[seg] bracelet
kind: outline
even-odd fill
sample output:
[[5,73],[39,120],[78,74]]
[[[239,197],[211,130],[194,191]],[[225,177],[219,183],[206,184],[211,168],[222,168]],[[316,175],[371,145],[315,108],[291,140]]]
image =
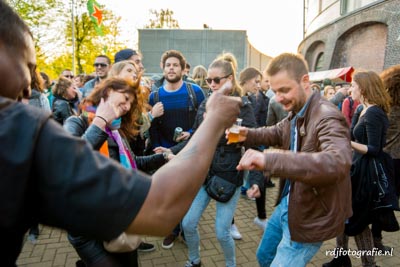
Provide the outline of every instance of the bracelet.
[[108,124],[107,120],[103,117],[98,115],[94,116],[97,117],[101,119],[105,122],[106,126]]
[[152,120],[153,121],[154,118],[150,111],[149,110],[148,115],[151,123]]

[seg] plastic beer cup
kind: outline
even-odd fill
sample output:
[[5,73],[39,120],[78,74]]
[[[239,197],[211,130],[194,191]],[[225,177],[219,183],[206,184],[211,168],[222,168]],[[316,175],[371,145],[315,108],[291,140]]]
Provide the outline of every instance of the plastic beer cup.
[[228,138],[228,142],[231,143],[235,143],[239,142],[239,128],[241,125],[242,119],[238,118],[236,121],[236,123],[229,128]]

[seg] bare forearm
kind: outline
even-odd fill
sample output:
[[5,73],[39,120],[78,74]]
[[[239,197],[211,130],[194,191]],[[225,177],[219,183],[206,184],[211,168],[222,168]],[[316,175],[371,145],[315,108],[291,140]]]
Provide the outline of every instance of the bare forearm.
[[173,229],[182,218],[190,206],[200,187],[203,183],[214,153],[218,140],[223,133],[224,129],[216,120],[209,119],[205,119],[199,128],[185,147],[176,157],[157,171],[152,178],[152,185],[147,198],[141,210],[129,228],[130,231],[143,234],[161,235],[166,234]]
[[368,147],[366,145],[362,144],[352,141],[351,140],[351,145],[352,149],[353,149],[357,152],[362,154],[366,154],[368,151]]

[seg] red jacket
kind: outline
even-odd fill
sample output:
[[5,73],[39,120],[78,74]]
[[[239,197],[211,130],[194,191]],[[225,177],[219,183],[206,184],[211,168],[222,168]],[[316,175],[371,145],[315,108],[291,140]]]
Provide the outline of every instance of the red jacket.
[[344,98],[342,105],[342,113],[346,119],[347,122],[350,127],[351,124],[352,118],[357,107],[360,103],[359,101],[355,100],[352,99],[351,96]]

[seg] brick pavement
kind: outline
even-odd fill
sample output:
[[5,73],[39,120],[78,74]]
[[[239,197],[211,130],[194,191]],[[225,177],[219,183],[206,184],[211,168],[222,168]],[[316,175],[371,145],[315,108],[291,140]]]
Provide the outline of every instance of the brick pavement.
[[[37,245],[33,245],[29,241],[25,242],[22,252],[17,262],[18,266],[34,267],[63,266],[74,267],[78,256],[67,240],[65,231],[50,227],[41,227],[41,231]],[[238,267],[253,267],[258,266],[256,259],[255,254],[262,232],[253,224],[253,220],[256,214],[255,202],[241,197],[235,215],[235,221],[244,239],[236,242],[236,255]],[[161,247],[162,238],[158,237],[146,237],[145,240],[156,245],[156,250],[149,253],[139,253],[140,266],[145,267],[183,267],[187,257],[187,249],[185,244],[181,241],[176,242],[172,249],[166,250]],[[202,262],[204,267],[224,267],[224,260],[222,252],[214,232],[214,225],[215,205],[212,203],[205,212],[199,226],[201,238],[201,248]],[[383,233],[385,244],[394,248],[393,252],[393,256],[377,257],[377,264],[382,267],[400,266],[399,252],[400,246],[400,232],[393,233]],[[329,261],[331,257],[325,255],[325,251],[335,247],[335,240],[326,241],[307,267],[319,267],[325,262]],[[267,188],[267,212],[269,217],[273,209],[273,205],[277,192],[277,188]],[[352,256],[352,262],[354,267],[361,266],[361,260]],[[354,238],[350,238],[349,248],[357,249],[353,239]],[[400,221],[400,212],[396,212],[397,219]]]

